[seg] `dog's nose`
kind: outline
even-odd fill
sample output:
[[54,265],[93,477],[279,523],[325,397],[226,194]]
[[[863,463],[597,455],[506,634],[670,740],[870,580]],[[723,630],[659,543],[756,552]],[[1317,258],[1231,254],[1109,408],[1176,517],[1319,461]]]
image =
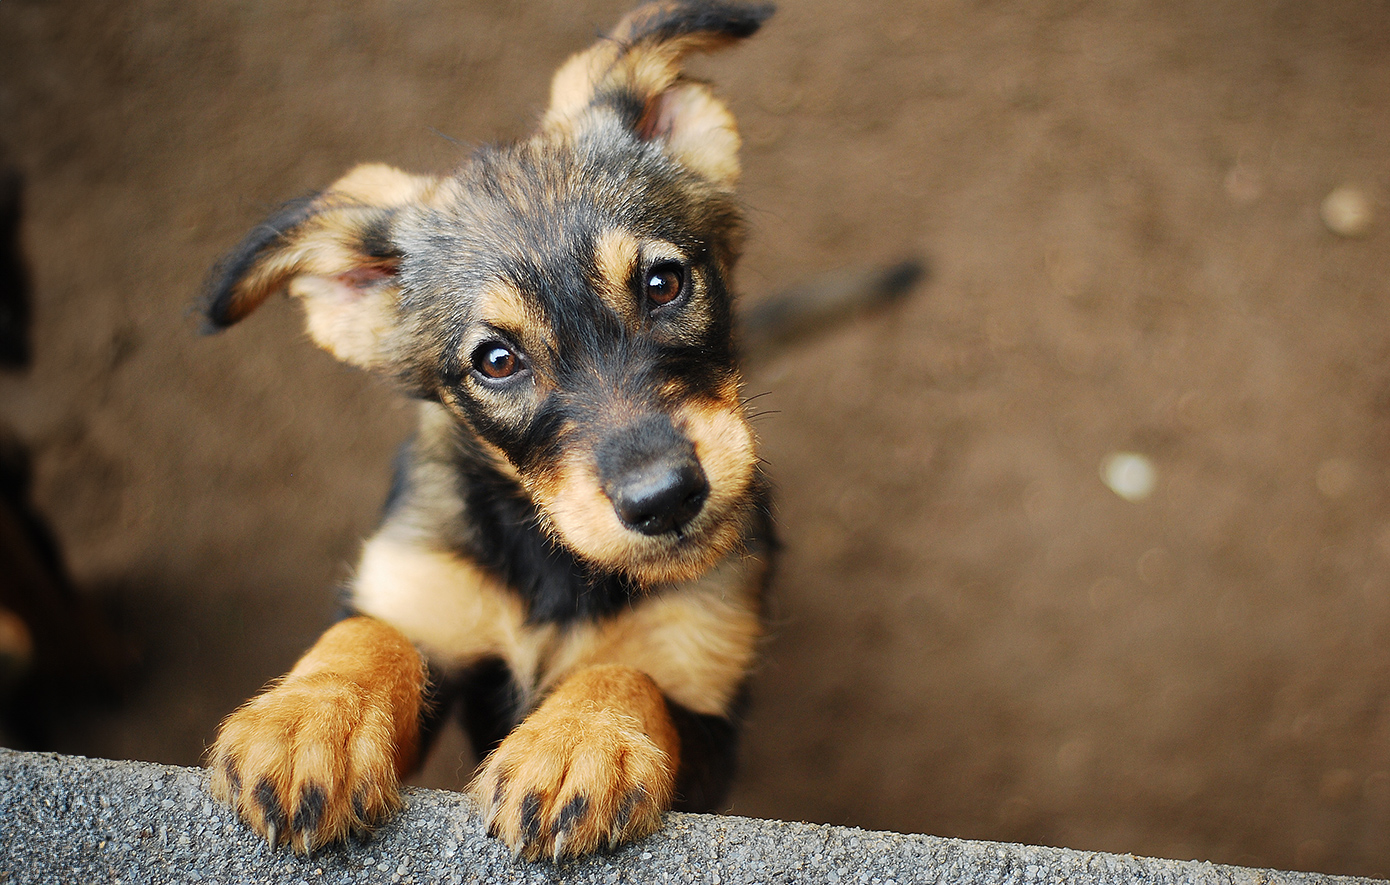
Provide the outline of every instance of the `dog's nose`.
[[693,459],[685,459],[678,463],[657,463],[637,472],[610,494],[616,511],[621,521],[630,528],[647,535],[658,535],[679,529],[699,513],[709,492],[709,486],[703,470]]
[[614,433],[599,448],[598,466],[604,493],[609,497],[621,522],[634,531],[653,536],[678,530],[692,520],[701,510],[710,490],[707,478],[696,456],[693,444],[675,429],[666,417],[655,417],[637,423]]

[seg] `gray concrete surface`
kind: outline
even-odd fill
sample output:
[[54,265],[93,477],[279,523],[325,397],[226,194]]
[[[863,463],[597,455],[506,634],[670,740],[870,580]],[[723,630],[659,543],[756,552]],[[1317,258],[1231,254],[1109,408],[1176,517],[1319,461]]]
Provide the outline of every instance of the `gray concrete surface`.
[[270,851],[209,797],[204,773],[197,769],[0,750],[0,882],[51,885],[113,883],[237,883],[313,885],[320,883],[583,883],[694,882],[730,885],[741,883],[981,883],[988,885],[1075,883],[1346,883],[1373,881],[995,843],[973,842],[833,827],[700,815],[671,814],[663,832],[613,854],[560,865],[515,863],[499,843],[484,836],[474,804],[462,794],[411,788],[404,813],[370,839],[307,858]]

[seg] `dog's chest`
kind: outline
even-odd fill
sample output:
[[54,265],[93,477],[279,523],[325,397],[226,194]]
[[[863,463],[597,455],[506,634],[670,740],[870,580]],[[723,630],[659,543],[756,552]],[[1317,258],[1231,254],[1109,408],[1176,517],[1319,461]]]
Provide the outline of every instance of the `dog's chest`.
[[608,618],[561,623],[529,623],[524,601],[477,566],[459,557],[378,536],[366,545],[353,588],[353,607],[393,624],[424,650],[432,665],[455,673],[491,657],[507,664],[526,709],[567,674],[582,666],[620,661],[633,662],[655,678],[673,700],[699,713],[726,710],[751,663],[761,631],[757,599],[766,565],[759,557],[734,555],[699,580],[634,601],[630,607]]

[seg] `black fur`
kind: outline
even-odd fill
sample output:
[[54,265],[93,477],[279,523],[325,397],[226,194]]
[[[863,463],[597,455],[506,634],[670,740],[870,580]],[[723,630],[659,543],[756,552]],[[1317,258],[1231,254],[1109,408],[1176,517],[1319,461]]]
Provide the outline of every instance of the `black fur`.
[[690,2],[673,5],[644,21],[640,30],[632,36],[631,42],[652,38],[662,41],[689,34],[706,32],[724,34],[734,38],[745,38],[753,35],[775,11],[776,7],[773,3],[752,4],[711,2]]
[[627,606],[640,589],[628,576],[592,569],[554,541],[542,528],[534,505],[508,480],[486,469],[469,471],[465,483],[468,508],[477,528],[476,541],[466,552],[526,600],[529,621],[534,624],[551,623],[565,624],[608,616]]
[[283,242],[285,238],[313,214],[318,194],[312,194],[285,202],[268,218],[249,233],[238,246],[215,266],[205,286],[202,307],[206,321],[204,332],[211,333],[220,331],[235,323],[240,318],[230,313],[236,285],[270,249]]
[[474,749],[480,758],[493,750],[521,720],[525,712],[520,689],[506,664],[498,658],[488,658],[474,665],[458,677],[461,719]]
[[[440,726],[456,711],[479,759],[494,750],[525,715],[521,691],[507,665],[499,659],[488,658],[451,677],[435,667],[430,668],[430,700],[421,724],[421,754],[426,753],[436,737]],[[704,812],[721,809],[737,771],[740,725],[747,701],[747,691],[741,691],[726,717],[696,713],[666,697],[666,705],[681,742],[681,764],[677,773],[675,810]]]
[[438,736],[439,728],[453,716],[457,715],[467,734],[475,752],[480,758],[492,751],[521,720],[525,712],[522,693],[509,668],[500,658],[488,657],[458,672],[450,672],[434,664],[429,665],[427,703],[422,711],[420,723],[420,756],[426,755]]
[[[318,274],[314,284],[290,287],[307,304],[313,338],[344,360],[397,380],[408,393],[438,405],[423,408],[419,435],[400,452],[382,524],[363,561],[405,569],[398,575],[364,567],[358,577],[362,608],[433,652],[420,722],[422,748],[456,710],[480,756],[501,747],[481,773],[479,791],[512,798],[505,838],[536,847],[546,827],[575,827],[589,800],[566,806],[557,822],[542,820],[542,799],[512,765],[504,739],[531,710],[549,724],[544,691],[581,691],[596,703],[651,705],[654,681],[629,697],[614,683],[578,679],[584,668],[616,665],[612,672],[652,680],[691,661],[660,659],[698,631],[712,631],[708,662],[741,661],[755,652],[757,610],[774,549],[768,490],[738,393],[733,301],[726,275],[738,260],[743,226],[733,187],[732,139],[713,139],[710,152],[692,149],[683,137],[723,123],[722,109],[659,91],[682,81],[677,67],[684,53],[753,34],[774,10],[770,4],[677,1],[638,9],[615,30],[616,54],[649,52],[641,67],[567,68],[585,109],[558,104],[537,137],[511,145],[481,148],[447,179],[412,177],[382,166],[351,173],[327,192],[285,204],[216,267],[203,301],[210,330],[229,326],[299,274]],[[738,709],[703,715],[665,698],[679,741],[676,808],[711,811],[723,802],[735,767]],[[519,646],[484,631],[433,634],[419,623],[473,591],[501,607],[501,629],[525,634]],[[733,608],[728,624],[714,625],[680,607],[641,609],[648,597],[721,592]],[[663,778],[604,799],[625,809],[604,827],[615,838],[667,782]],[[709,685],[690,689],[690,698],[725,697],[742,678],[713,666]],[[292,822],[300,831],[318,825],[324,803],[308,796]],[[420,597],[398,592],[414,563],[425,570]],[[653,612],[656,634],[633,638],[644,612]],[[600,44],[589,60],[612,61],[615,44]],[[698,33],[715,38],[659,46]],[[261,803],[282,826],[284,809]],[[667,750],[665,724],[651,735]]]
[[394,264],[402,257],[400,250],[391,239],[390,228],[394,213],[389,211],[380,211],[369,219],[361,232],[361,247],[363,255],[380,262]]
[[704,812],[721,810],[737,770],[741,711],[744,705],[741,699],[734,706],[735,712],[727,716],[698,714],[667,698],[667,708],[680,739],[681,751],[680,767],[677,774],[674,810]]

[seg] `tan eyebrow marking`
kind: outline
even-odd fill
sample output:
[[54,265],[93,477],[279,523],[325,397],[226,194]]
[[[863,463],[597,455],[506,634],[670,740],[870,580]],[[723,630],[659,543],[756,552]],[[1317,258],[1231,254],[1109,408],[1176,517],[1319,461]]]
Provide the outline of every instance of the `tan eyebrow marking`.
[[594,262],[597,273],[597,293],[607,306],[631,329],[640,326],[639,305],[631,290],[631,283],[640,255],[640,243],[634,235],[621,229],[607,229],[596,238],[594,250]]
[[530,333],[538,324],[533,320],[522,295],[516,288],[506,282],[496,282],[481,292],[477,300],[478,318],[484,322],[503,330],[519,333]]

